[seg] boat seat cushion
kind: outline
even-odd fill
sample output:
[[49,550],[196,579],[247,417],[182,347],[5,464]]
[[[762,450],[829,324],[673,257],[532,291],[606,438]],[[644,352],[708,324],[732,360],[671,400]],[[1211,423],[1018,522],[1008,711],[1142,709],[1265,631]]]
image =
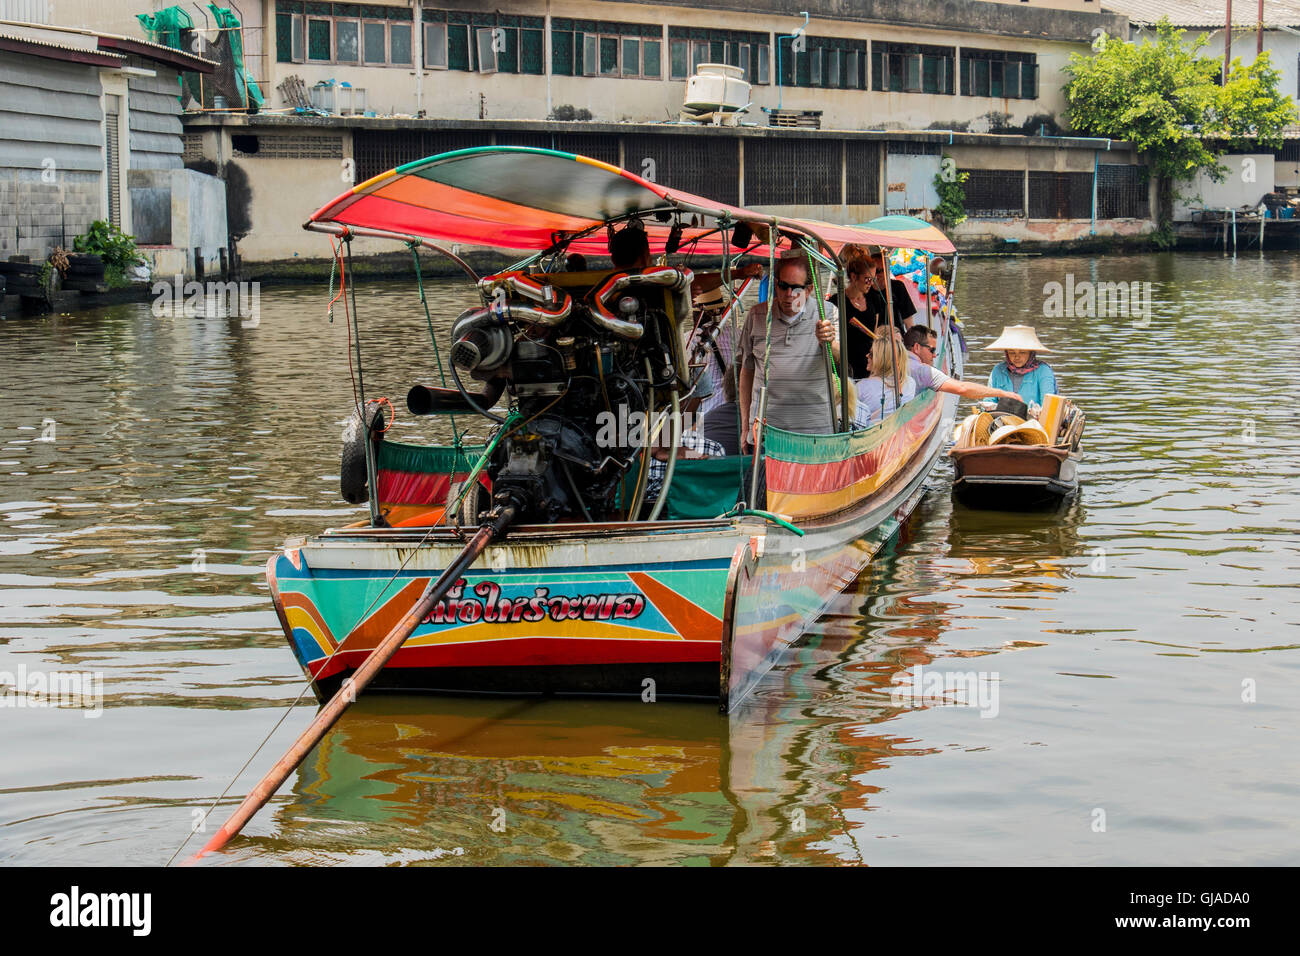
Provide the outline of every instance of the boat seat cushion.
[[[382,507],[406,517],[417,512],[427,512],[431,506],[445,505],[451,481],[462,482],[484,451],[484,446],[464,446],[458,451],[454,447],[413,445],[394,441],[382,441],[377,444],[378,497]],[[476,478],[490,495],[491,489],[490,480],[485,471]],[[421,506],[414,510],[409,506]]]
[[680,460],[676,462],[673,479],[661,517],[667,520],[679,520],[716,518],[733,508],[740,496],[742,485],[749,476],[753,456],[729,456],[710,458]]

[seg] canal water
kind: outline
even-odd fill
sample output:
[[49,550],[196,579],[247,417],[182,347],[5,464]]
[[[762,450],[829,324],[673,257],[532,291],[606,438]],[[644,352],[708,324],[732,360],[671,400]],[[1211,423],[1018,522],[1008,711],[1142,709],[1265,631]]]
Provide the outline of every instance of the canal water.
[[[1006,324],[1032,323],[1049,346],[1062,390],[1088,411],[1081,497],[1058,516],[971,512],[952,502],[946,461],[898,537],[730,720],[706,704],[628,701],[363,697],[215,865],[392,864],[1298,864],[1300,582],[1300,255],[1270,252],[1267,257],[1200,254],[1088,258],[964,258],[957,288],[971,346],[969,376],[984,378],[998,354],[979,350]],[[265,289],[257,324],[216,314],[157,316],[146,303],[0,322],[0,680],[68,673],[102,674],[102,709],[43,706],[40,696],[9,694],[0,710],[0,864],[164,864],[264,738],[271,739],[188,849],[196,849],[316,712],[310,699],[292,708],[303,682],[271,609],[262,566],[283,539],[362,517],[338,497],[339,432],[352,398],[343,305],[329,321],[325,288]],[[436,381],[424,314],[412,289],[382,283],[358,291],[367,394],[403,395],[411,383]],[[1080,295],[1085,282],[1150,283],[1150,315],[1043,315],[1053,281]],[[439,329],[468,301],[465,282],[431,282],[430,303]],[[403,440],[439,438],[431,423],[400,415],[394,428]]]

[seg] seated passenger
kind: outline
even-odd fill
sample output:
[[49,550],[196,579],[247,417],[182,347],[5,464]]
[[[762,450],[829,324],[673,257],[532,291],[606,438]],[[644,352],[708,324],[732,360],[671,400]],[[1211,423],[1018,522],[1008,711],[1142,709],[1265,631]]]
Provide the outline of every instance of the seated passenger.
[[865,428],[878,422],[915,396],[916,388],[908,367],[907,353],[901,336],[895,332],[892,336],[878,338],[872,348],[870,359],[870,377],[857,381],[857,407],[853,420],[854,428]]
[[1005,327],[1000,337],[984,350],[1003,350],[1005,359],[994,366],[989,376],[988,383],[990,387],[1015,391],[1025,403],[1042,406],[1045,395],[1058,393],[1054,372],[1048,364],[1037,360],[1037,352],[1051,352],[1039,340],[1033,327],[1018,325]]
[[[659,496],[667,469],[669,424],[665,424],[651,454],[647,477],[647,490],[645,499],[647,504],[654,502]],[[696,430],[682,431],[677,454],[678,460],[722,457],[726,454],[722,444],[706,437]]]
[[651,259],[647,235],[640,223],[634,221],[613,235],[609,243],[609,253],[615,269],[626,272],[641,271],[649,267]]
[[734,367],[728,369],[723,378],[723,392],[724,402],[705,412],[701,429],[704,437],[717,442],[728,456],[740,455],[738,392]]
[[588,270],[588,266],[587,261],[584,255],[580,253],[572,253],[567,256],[565,264],[565,271],[572,272],[582,272]]
[[909,351],[909,371],[918,392],[927,388],[960,396],[965,398],[978,399],[989,397],[1004,398],[1018,398],[1016,393],[1000,389],[990,388],[975,382],[954,379],[933,366],[938,350],[937,332],[922,325],[915,325],[905,334],[904,343]]

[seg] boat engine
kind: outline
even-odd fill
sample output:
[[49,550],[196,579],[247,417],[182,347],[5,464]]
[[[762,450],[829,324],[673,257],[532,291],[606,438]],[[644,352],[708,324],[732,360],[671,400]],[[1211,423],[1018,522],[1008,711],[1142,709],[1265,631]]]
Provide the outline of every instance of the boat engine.
[[[517,416],[498,443],[487,466],[496,499],[522,502],[520,521],[608,520],[629,509],[615,494],[647,443],[655,415],[669,408],[673,391],[681,398],[690,388],[679,323],[691,319],[690,270],[655,266],[640,272],[613,274],[578,299],[540,277],[513,271],[482,279],[479,286],[489,305],[462,313],[453,324],[450,358],[461,395],[484,414],[506,389],[512,395]],[[477,399],[466,387],[465,376],[487,384]]]

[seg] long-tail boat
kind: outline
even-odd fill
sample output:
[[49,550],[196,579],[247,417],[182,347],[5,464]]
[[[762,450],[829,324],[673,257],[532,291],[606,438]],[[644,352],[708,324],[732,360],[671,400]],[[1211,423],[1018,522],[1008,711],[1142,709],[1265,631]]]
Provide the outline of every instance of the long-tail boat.
[[[452,583],[367,686],[374,689],[709,696],[729,711],[872,557],[887,529],[911,512],[943,447],[955,410],[955,397],[926,390],[867,430],[849,428],[847,370],[827,355],[829,435],[796,434],[759,422],[760,456],[678,461],[682,405],[698,379],[684,342],[700,314],[691,307],[695,259],[722,264],[715,280],[734,298],[746,258],[771,268],[780,255],[798,254],[810,264],[819,298],[832,275],[845,287],[841,250],[849,244],[950,254],[954,247],[936,228],[917,220],[891,216],[879,229],[786,219],[676,191],[596,160],[548,150],[496,146],[448,153],[398,167],[351,189],[313,214],[304,228],[338,238],[381,237],[445,253],[466,268],[483,301],[454,320],[446,382],[414,383],[406,403],[411,413],[485,416],[496,425],[486,445],[416,445],[387,438],[384,410],[361,393],[344,447],[343,490],[350,500],[370,506],[367,520],[288,542],[266,565],[275,608],[293,651],[320,698],[334,691],[411,612],[434,578],[451,571]],[[566,271],[566,256],[604,257],[615,228],[643,228],[657,264],[645,269]],[[513,268],[482,278],[442,243],[528,252]],[[666,472],[653,506],[645,498],[654,422],[669,430]],[[962,359],[949,310],[930,315],[941,344],[936,366],[959,375]],[[602,423],[641,414],[646,434],[601,433]],[[755,509],[759,467],[766,478],[766,508]],[[733,306],[722,319],[737,327],[740,310]],[[482,525],[465,558],[467,532]],[[839,341],[848,341],[841,301]]]

